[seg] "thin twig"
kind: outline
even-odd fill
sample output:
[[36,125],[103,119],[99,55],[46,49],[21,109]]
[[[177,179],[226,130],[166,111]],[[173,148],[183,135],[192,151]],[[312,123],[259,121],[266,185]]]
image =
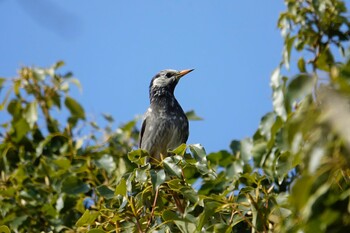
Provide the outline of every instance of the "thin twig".
[[150,216],[149,220],[147,224],[147,228],[149,227],[153,218],[154,214],[154,213],[156,206],[157,201],[159,192],[159,188],[160,187],[156,188],[156,192],[154,200],[152,207],[151,215]]

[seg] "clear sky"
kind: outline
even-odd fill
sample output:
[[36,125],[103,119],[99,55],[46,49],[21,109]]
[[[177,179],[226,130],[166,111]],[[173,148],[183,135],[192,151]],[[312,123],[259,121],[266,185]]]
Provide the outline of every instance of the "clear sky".
[[70,70],[82,82],[83,94],[74,91],[73,96],[81,102],[89,116],[101,121],[101,113],[109,113],[114,117],[118,125],[144,113],[148,106],[148,87],[151,79],[158,71],[168,68],[177,70],[195,68],[195,71],[184,77],[178,85],[175,93],[178,100],[185,111],[194,109],[205,121],[190,122],[190,137],[187,143],[200,143],[210,152],[228,148],[232,139],[242,139],[252,135],[258,127],[261,117],[272,109],[269,81],[270,75],[280,61],[283,42],[276,25],[279,14],[285,7],[282,0],[247,0],[243,1],[227,0],[150,0],[146,1],[88,0],[0,0],[0,25],[1,29],[0,58],[0,76],[13,77],[20,66],[25,65],[49,66],[59,60],[64,60],[66,64],[65,70]]

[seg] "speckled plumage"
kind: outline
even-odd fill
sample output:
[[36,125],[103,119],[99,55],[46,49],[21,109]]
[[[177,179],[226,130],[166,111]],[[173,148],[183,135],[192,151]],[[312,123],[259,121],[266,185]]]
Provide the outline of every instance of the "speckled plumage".
[[163,158],[167,156],[167,151],[174,149],[183,143],[186,143],[189,135],[189,127],[188,120],[183,110],[174,95],[174,90],[180,78],[193,70],[176,71],[174,70],[164,70],[160,72],[152,79],[149,90],[150,106],[145,114],[140,133],[139,142],[139,147],[148,151],[153,162],[159,161]]

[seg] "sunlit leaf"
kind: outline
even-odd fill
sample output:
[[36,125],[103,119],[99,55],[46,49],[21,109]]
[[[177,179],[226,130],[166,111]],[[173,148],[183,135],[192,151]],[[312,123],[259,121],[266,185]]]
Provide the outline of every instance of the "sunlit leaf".
[[311,94],[314,88],[315,84],[315,77],[312,76],[308,74],[299,74],[289,83],[287,91],[287,94],[289,102],[291,105],[294,101],[298,101],[300,100],[304,97]]
[[122,178],[116,188],[114,194],[117,195],[121,195],[125,197],[127,196],[127,189],[126,180],[123,178]]
[[330,48],[325,48],[319,55],[316,61],[316,64],[317,68],[325,71],[329,71],[331,67],[332,64],[334,64],[334,59],[332,54],[329,49]]
[[241,148],[240,150],[242,159],[247,162],[252,158],[252,155],[253,143],[251,138],[245,138],[247,139],[243,139],[240,143],[241,144]]
[[76,226],[87,226],[92,224],[98,216],[99,214],[99,212],[94,211],[86,210],[84,213],[76,223]]
[[116,164],[112,156],[107,154],[104,154],[100,159],[96,160],[96,163],[97,167],[101,168],[105,170],[110,174],[111,174],[115,171],[116,167]]
[[170,152],[177,155],[182,155],[182,156],[186,153],[187,145],[184,143],[183,143],[175,149],[171,151]]
[[275,114],[272,112],[270,112],[266,114],[262,117],[259,127],[259,128],[261,135],[265,135],[268,140],[271,138],[271,128],[275,120]]
[[10,229],[6,226],[5,225],[1,225],[3,226],[0,226],[0,232],[3,233],[11,233]]
[[164,166],[165,171],[166,171],[171,175],[177,176],[177,177],[181,178],[182,176],[182,171],[180,167],[177,163],[179,162],[174,158],[176,156],[171,156],[173,157],[167,157],[163,160]]
[[72,116],[82,119],[85,119],[85,113],[83,108],[77,101],[72,98],[68,96],[65,99],[65,104],[66,106],[69,110]]
[[192,110],[190,111],[189,111],[185,113],[189,121],[199,121],[204,119],[196,115],[196,113]]
[[304,58],[301,57],[298,61],[297,66],[298,64],[299,71],[303,73],[306,72],[306,67]]

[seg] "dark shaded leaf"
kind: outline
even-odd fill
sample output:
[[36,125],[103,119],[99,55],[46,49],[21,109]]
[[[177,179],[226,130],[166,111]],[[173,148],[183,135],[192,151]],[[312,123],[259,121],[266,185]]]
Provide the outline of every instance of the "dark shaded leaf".
[[62,189],[61,187],[62,192],[66,192],[64,193],[75,195],[81,193],[85,193],[89,191],[90,190],[90,186],[82,181],[78,178],[74,176],[70,176],[63,180],[62,185]]
[[230,145],[231,151],[232,149],[233,154],[235,154],[241,150],[241,142],[237,140],[233,140]]
[[112,199],[115,195],[114,191],[107,186],[106,185],[102,185],[96,188],[96,189],[100,195],[104,197],[104,198],[108,200],[108,199]]
[[114,122],[114,118],[109,114],[103,113],[102,115],[108,122],[113,123]]

